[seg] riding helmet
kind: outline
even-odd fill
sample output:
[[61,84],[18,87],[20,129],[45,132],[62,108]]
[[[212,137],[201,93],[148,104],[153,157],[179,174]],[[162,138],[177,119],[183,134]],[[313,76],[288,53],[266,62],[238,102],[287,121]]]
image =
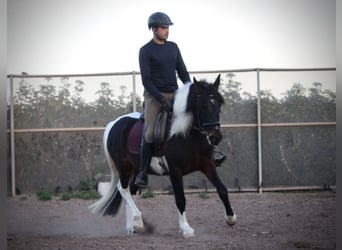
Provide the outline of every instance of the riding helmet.
[[155,12],[149,17],[148,22],[148,28],[151,29],[151,27],[159,27],[159,26],[163,27],[173,25],[173,23],[169,17],[169,16],[164,13],[160,12]]

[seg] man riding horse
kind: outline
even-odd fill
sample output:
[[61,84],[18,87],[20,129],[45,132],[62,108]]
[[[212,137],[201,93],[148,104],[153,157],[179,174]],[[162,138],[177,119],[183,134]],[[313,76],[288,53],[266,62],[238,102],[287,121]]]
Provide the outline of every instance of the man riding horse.
[[[148,183],[148,177],[147,173],[153,152],[153,131],[157,117],[162,108],[170,113],[172,110],[172,105],[175,92],[178,88],[177,81],[176,72],[183,83],[190,82],[190,77],[177,44],[173,42],[167,41],[169,33],[169,26],[173,24],[169,16],[161,12],[156,12],[151,15],[148,20],[148,28],[153,30],[153,38],[140,49],[139,54],[139,62],[142,81],[144,88],[144,116],[145,122],[141,144],[140,163],[140,172],[135,181],[136,185],[141,188],[146,188]],[[218,167],[224,160],[226,156],[220,156],[214,159]]]

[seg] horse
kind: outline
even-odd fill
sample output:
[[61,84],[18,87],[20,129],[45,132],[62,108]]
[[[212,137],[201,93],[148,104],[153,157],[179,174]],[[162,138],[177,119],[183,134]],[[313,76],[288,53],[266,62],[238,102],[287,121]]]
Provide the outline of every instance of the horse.
[[[177,90],[175,95],[169,135],[165,143],[158,153],[152,157],[150,167],[149,174],[160,175],[169,175],[173,190],[176,206],[178,210],[178,220],[181,234],[185,238],[195,236],[195,231],[187,221],[185,208],[186,204],[183,181],[183,176],[196,171],[202,172],[215,187],[225,209],[224,220],[228,225],[233,226],[237,220],[236,215],[230,204],[227,188],[221,180],[216,170],[216,166],[213,159],[213,149],[221,140],[223,136],[220,131],[220,109],[224,102],[223,96],[219,93],[220,76],[218,75],[213,85],[203,80],[197,81],[194,76],[193,81],[185,83]],[[109,191],[99,200],[88,207],[95,214],[115,216],[118,212],[123,199],[125,201],[126,213],[126,229],[129,234],[144,232],[146,228],[142,216],[132,197],[139,189],[134,183],[139,170],[139,150],[143,125],[140,112],[133,112],[122,116],[111,122],[105,128],[103,139],[105,155],[111,170],[111,179]]]

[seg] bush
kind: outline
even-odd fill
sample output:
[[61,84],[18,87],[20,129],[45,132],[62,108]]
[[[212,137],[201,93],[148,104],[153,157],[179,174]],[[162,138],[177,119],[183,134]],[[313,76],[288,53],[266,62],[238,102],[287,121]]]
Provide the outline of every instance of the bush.
[[37,195],[39,199],[40,200],[44,201],[51,200],[52,196],[52,193],[48,191],[40,190],[42,191],[38,191],[37,194]]
[[204,192],[199,193],[199,197],[203,199],[208,199],[209,197],[208,193],[204,191]]
[[61,194],[61,198],[59,199],[66,201],[66,200],[70,200],[71,198],[71,194],[68,192],[62,192]]
[[78,191],[74,193],[74,197],[77,198],[87,200],[92,199],[96,199],[101,198],[101,195],[93,188],[89,189],[91,190],[84,190]]
[[142,196],[144,198],[152,198],[156,195],[151,191],[147,191],[143,193]]
[[87,179],[85,180],[81,180],[80,183],[80,190],[83,191],[91,191],[89,190],[93,189],[93,182],[92,184],[91,180]]

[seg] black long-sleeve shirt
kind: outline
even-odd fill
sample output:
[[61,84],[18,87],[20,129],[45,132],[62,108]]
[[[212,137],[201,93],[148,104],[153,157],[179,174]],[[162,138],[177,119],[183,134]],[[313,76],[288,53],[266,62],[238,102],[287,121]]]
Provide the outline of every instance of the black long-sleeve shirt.
[[190,81],[190,77],[183,60],[179,49],[176,43],[167,41],[162,45],[160,45],[151,40],[140,49],[139,54],[139,63],[142,80],[145,90],[149,92],[152,96],[160,102],[162,102],[162,96],[159,92],[173,92],[178,89],[176,72],[183,83]]

